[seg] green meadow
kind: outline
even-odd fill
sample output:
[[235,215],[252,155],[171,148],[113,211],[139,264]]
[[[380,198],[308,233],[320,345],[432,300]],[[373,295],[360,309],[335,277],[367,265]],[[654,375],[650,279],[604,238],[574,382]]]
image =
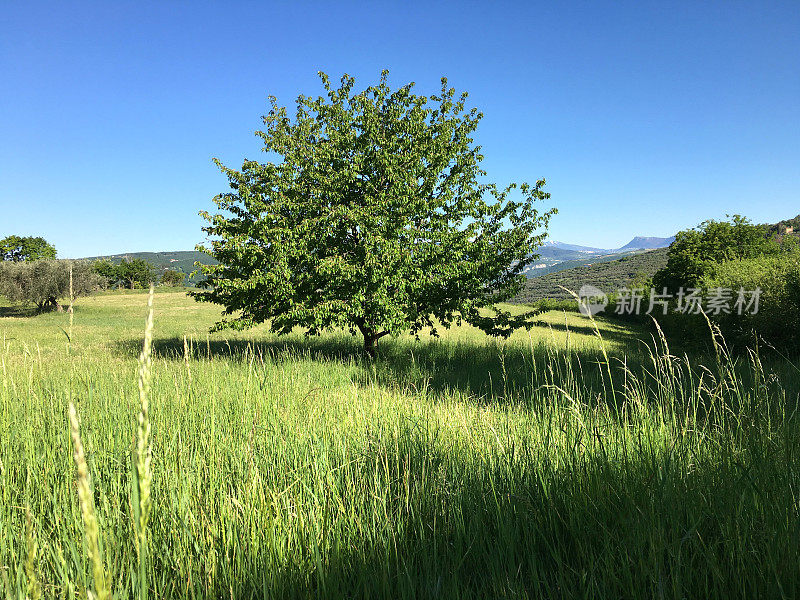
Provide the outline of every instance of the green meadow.
[[143,553],[136,536],[137,365],[144,338],[147,294],[131,292],[97,295],[76,301],[72,325],[68,314],[19,315],[9,306],[0,311],[0,414],[0,591],[12,599],[96,597],[97,591],[82,517],[68,413],[70,402],[77,410],[107,586],[114,598],[784,598],[800,596],[800,428],[797,411],[800,371],[797,361],[756,352],[729,357],[722,340],[709,355],[683,354],[649,329],[562,312],[547,312],[536,327],[499,342],[466,325],[441,332],[441,337],[382,339],[377,360],[362,359],[360,341],[341,331],[314,338],[274,336],[263,326],[244,332],[206,333],[219,316],[219,307],[197,303],[180,291],[156,292],[149,410],[152,450],[152,506]]

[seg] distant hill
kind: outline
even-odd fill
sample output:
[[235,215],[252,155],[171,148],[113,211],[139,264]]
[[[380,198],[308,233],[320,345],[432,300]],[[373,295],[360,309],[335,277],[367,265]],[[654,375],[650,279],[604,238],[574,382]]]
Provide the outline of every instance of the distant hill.
[[782,236],[783,235],[790,234],[796,236],[800,236],[800,215],[796,216],[796,217],[782,221],[776,224],[768,225],[771,232]]
[[576,292],[585,284],[591,284],[608,293],[623,287],[639,276],[651,276],[659,269],[666,265],[668,253],[668,247],[652,250],[627,254],[621,258],[612,258],[608,260],[598,259],[593,263],[560,270],[528,279],[524,289],[513,301],[520,303],[528,303],[547,298],[558,299],[571,298],[570,294],[558,287],[563,286]]
[[535,251],[539,256],[535,262],[526,268],[525,275],[530,278],[541,277],[558,271],[592,263],[614,261],[634,253],[638,253],[649,250],[668,247],[674,240],[674,235],[668,238],[636,236],[628,243],[618,249],[603,249],[555,241],[548,241]]
[[189,278],[189,275],[196,269],[195,262],[199,262],[202,264],[216,264],[217,262],[211,257],[199,251],[191,250],[192,251],[152,252],[132,252],[128,253],[102,256],[87,257],[86,260],[106,259],[115,262],[121,262],[123,258],[132,259],[137,258],[145,260],[152,264],[161,272],[168,269],[180,271],[187,275],[188,280],[192,283],[196,283],[198,278]]

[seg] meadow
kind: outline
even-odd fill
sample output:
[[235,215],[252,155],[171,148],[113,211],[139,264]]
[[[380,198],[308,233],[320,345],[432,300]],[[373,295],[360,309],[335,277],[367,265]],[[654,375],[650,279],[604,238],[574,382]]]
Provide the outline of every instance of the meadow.
[[147,295],[134,292],[103,294],[77,300],[72,326],[66,313],[0,319],[0,589],[8,598],[72,598],[98,594],[83,519],[67,408],[73,403],[79,420],[107,588],[115,598],[791,598],[800,596],[800,428],[797,415],[800,371],[797,361],[750,354],[729,357],[722,343],[709,356],[685,355],[646,328],[610,321],[590,321],[575,313],[549,312],[534,329],[501,343],[467,326],[444,330],[441,337],[383,339],[375,361],[361,357],[360,342],[344,332],[308,339],[298,333],[279,339],[262,326],[245,332],[206,333],[220,312],[217,306],[198,304],[178,290],[156,293],[148,419],[152,449],[152,505],[144,552],[139,541],[135,453],[141,408],[136,372],[144,337]]

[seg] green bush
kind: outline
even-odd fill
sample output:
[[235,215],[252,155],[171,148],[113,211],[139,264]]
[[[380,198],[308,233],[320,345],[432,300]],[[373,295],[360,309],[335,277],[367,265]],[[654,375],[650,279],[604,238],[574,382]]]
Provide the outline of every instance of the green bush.
[[568,299],[542,299],[531,303],[531,306],[539,309],[543,312],[555,311],[578,312],[579,307],[577,301]]
[[800,252],[728,261],[716,265],[712,274],[703,278],[701,286],[707,295],[712,288],[728,288],[733,290],[734,302],[740,287],[749,292],[757,288],[761,289],[758,310],[754,315],[745,310],[741,316],[733,306],[730,314],[721,314],[711,318],[719,324],[728,341],[750,344],[756,337],[774,346],[795,351],[800,349]]
[[769,230],[769,226],[753,224],[747,218],[734,214],[729,221],[706,220],[695,228],[678,232],[675,240],[670,247],[666,266],[659,270],[654,277],[655,289],[667,288],[674,293],[681,287],[686,288],[696,287],[703,279],[713,273],[716,265],[723,262],[749,259],[767,255],[777,255],[784,251],[781,244]]

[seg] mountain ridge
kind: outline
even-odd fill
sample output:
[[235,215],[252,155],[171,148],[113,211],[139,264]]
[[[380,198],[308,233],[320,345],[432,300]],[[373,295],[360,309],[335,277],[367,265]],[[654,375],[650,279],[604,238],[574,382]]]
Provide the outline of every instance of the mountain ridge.
[[675,236],[664,237],[648,236],[642,236],[636,235],[625,245],[615,248],[602,248],[586,246],[564,242],[557,240],[549,240],[544,243],[540,249],[547,248],[556,248],[578,252],[589,253],[607,254],[621,252],[628,250],[641,249],[654,249],[668,246],[674,241]]

